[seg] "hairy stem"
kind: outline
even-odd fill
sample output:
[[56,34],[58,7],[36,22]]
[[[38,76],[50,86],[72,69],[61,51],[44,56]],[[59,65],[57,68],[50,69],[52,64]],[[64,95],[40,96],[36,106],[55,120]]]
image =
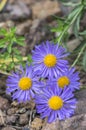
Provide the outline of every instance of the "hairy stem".
[[71,66],[72,67],[74,67],[78,61],[85,48],[86,46],[86,45],[84,45],[79,53],[77,57]]

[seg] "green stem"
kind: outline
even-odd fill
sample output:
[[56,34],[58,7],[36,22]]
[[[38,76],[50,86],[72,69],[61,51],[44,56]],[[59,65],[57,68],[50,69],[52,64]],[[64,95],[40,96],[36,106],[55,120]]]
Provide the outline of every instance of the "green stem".
[[[13,50],[12,52],[12,61],[14,64],[15,66],[14,55]],[[15,71],[15,67],[13,67],[14,73]]]
[[82,7],[78,10],[76,16],[75,14],[75,18],[74,16],[73,18],[67,27],[64,28],[64,31],[63,29],[58,39],[58,43],[61,45],[62,44],[61,41],[65,33],[66,31],[67,33],[67,31],[70,27],[75,21],[78,16],[82,10],[83,8],[83,6],[80,6]]
[[74,67],[78,61],[85,48],[86,46],[86,45],[84,45],[79,53],[77,57],[71,66],[72,67]]

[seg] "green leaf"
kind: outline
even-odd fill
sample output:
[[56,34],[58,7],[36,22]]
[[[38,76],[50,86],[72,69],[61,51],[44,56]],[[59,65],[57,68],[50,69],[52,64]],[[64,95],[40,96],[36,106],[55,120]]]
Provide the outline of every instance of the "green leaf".
[[3,43],[4,45],[4,39],[0,39],[0,44]]
[[29,63],[32,63],[32,54],[31,56],[29,53],[28,58]]
[[67,19],[64,17],[65,18],[61,17],[60,17],[56,15],[52,15],[54,19],[58,22],[58,20],[62,22],[63,22]]
[[73,10],[68,16],[68,20],[72,20],[74,18],[72,17],[76,17],[75,16],[82,8],[81,4],[80,6],[76,6]]
[[17,39],[20,41],[25,41],[25,38],[23,37],[18,37]]
[[20,61],[22,61],[22,56],[20,55],[15,55],[15,59],[16,58]]
[[7,32],[7,30],[3,28],[1,29],[0,30],[0,35],[5,35]]
[[25,44],[26,43],[17,41],[17,45],[18,44],[21,46],[25,46]]
[[1,43],[0,44],[0,48],[4,48],[5,44]]
[[16,43],[16,37],[12,37],[10,41],[8,42],[15,43]]
[[51,32],[57,32],[58,31],[58,27],[54,28],[51,28]]
[[85,31],[78,33],[81,35],[86,35],[86,29]]
[[16,38],[16,44],[20,45],[21,46],[25,46],[25,42],[24,44],[25,38],[23,37],[20,37]]
[[16,33],[16,27],[12,27],[11,29],[10,27],[10,32],[12,33]]
[[58,1],[65,2],[69,2],[69,0],[60,0]]
[[10,66],[11,69],[13,69],[15,65],[14,62],[11,62],[9,66]]
[[6,65],[7,64],[3,63],[1,64],[0,65],[0,69],[2,70],[6,69]]
[[5,45],[5,43],[4,39],[0,39],[0,46]]
[[18,49],[14,48],[13,49],[14,54],[18,54],[17,55],[21,54],[21,53]]
[[7,52],[6,51],[3,55],[3,57],[5,60],[9,58],[10,57],[12,56]]
[[71,2],[63,2],[63,5],[68,6],[75,7],[75,6],[80,4],[81,3],[77,3],[73,2],[75,3]]
[[8,44],[7,49],[7,50],[10,54],[12,51],[12,44],[10,44],[12,43]]
[[82,64],[85,71],[86,71],[86,53],[85,51],[83,58]]
[[17,44],[21,46],[25,46],[25,43],[23,42],[19,42],[18,40]]
[[58,26],[54,28],[51,29],[51,32],[60,32],[64,29],[62,28],[68,24],[69,23],[65,23],[65,19],[62,19],[58,17],[55,18],[57,18],[57,22]]
[[80,14],[77,18],[74,24],[73,25],[73,30],[76,37],[79,37],[79,33],[80,25],[80,19],[82,14]]

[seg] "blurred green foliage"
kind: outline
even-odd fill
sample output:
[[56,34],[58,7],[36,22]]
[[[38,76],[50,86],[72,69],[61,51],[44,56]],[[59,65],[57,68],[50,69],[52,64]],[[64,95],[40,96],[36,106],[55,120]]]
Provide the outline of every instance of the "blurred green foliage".
[[19,49],[20,46],[23,46],[21,47],[25,46],[25,38],[21,36],[17,36],[16,33],[16,29],[17,28],[13,27],[9,29],[7,29],[1,28],[0,31],[0,53],[1,51],[0,56],[0,70],[3,71],[9,72],[9,71],[14,69],[15,71],[15,67],[19,65],[20,64],[24,65],[25,63],[25,61],[29,60],[31,63],[31,59],[30,56],[24,57],[23,58],[22,53]]
[[83,55],[83,58],[81,62],[83,66],[84,70],[86,70],[86,52],[84,54],[83,53],[85,51],[86,51],[86,29],[85,27],[83,31],[80,29],[81,19],[83,18],[86,11],[86,0],[69,0],[71,1],[67,0],[61,0],[59,1],[63,3],[63,5],[70,7],[68,6],[73,6],[71,7],[72,9],[72,10],[68,15],[68,16],[63,17],[65,18],[61,18],[56,16],[55,18],[57,22],[57,27],[53,28],[55,27],[52,27],[51,32],[53,32],[57,33],[58,37],[57,35],[56,39],[54,39],[54,42],[57,43],[58,41],[59,45],[63,45],[63,46],[67,47],[67,44],[66,44],[70,36],[70,33],[68,32],[72,25],[72,30],[75,37],[81,40],[79,41],[81,42],[78,46],[71,54],[71,55],[73,54],[77,54],[76,58],[72,65],[72,67],[77,63],[82,55],[82,53]]

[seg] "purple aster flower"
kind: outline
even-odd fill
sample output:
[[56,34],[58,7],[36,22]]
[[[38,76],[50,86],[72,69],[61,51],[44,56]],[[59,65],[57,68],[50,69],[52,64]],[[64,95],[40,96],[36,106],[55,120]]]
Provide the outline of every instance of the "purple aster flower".
[[71,89],[71,91],[73,91],[77,89],[78,91],[80,89],[80,85],[79,78],[80,80],[79,75],[79,73],[77,72],[75,72],[75,68],[72,68],[68,69],[60,74],[61,75],[57,75],[57,77],[53,79],[51,79],[51,82],[49,80],[48,83],[53,83],[55,82],[58,88],[58,86],[61,88],[63,88],[67,86],[67,87]]
[[54,77],[53,76],[57,77],[58,74],[60,74],[60,72],[64,72],[64,69],[65,71],[68,67],[68,61],[63,59],[65,57],[70,54],[68,52],[67,54],[65,48],[61,47],[63,46],[58,46],[56,43],[56,45],[52,43],[51,43],[48,41],[46,41],[46,44],[42,43],[41,45],[36,46],[34,51],[32,51],[33,55],[32,57],[34,66],[34,71],[39,71],[41,76],[44,77],[48,77],[46,76],[52,77],[50,76]]
[[50,88],[46,87],[41,94],[35,96],[35,100],[37,112],[38,113],[41,115],[41,118],[47,117],[48,119],[48,123],[50,123],[54,121],[56,121],[57,117],[60,120],[65,120],[63,119],[68,118],[70,117],[74,114],[74,110],[76,107],[76,98],[75,100],[73,93],[69,90],[71,89],[64,87],[66,88],[62,89],[58,87],[55,86],[51,87],[50,85]]
[[7,89],[7,93],[12,94],[13,101],[15,99],[16,99],[20,102],[24,102],[30,100],[32,98],[34,98],[34,94],[35,96],[34,92],[38,92],[39,88],[38,90],[39,83],[40,85],[40,87],[42,83],[40,81],[40,84],[37,80],[37,79],[34,74],[33,71],[32,66],[30,66],[26,65],[26,69],[24,70],[22,66],[20,67],[20,71],[18,71],[14,73],[13,72],[11,77],[10,75],[7,80],[7,84],[8,88]]

